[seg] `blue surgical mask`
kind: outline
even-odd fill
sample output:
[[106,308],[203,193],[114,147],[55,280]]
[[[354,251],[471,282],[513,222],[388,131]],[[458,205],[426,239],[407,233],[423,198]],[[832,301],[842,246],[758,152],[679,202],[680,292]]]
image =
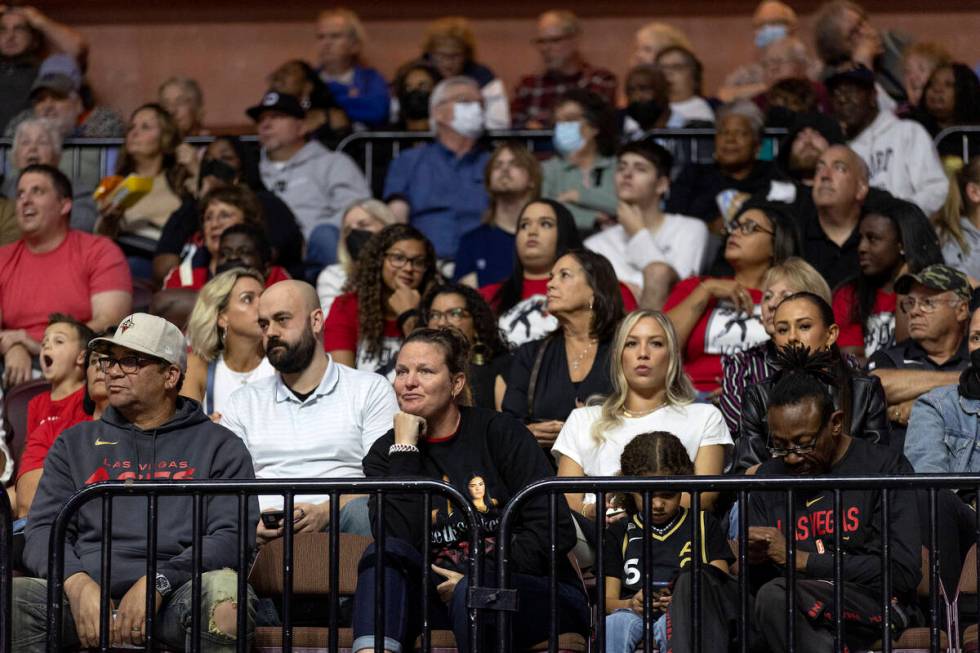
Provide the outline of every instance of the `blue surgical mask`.
[[560,121],[555,124],[553,136],[553,144],[557,152],[563,156],[567,156],[581,149],[585,143],[581,131],[581,125],[579,121]]
[[450,128],[466,138],[475,139],[480,137],[483,131],[484,123],[484,116],[481,103],[476,101],[470,102],[456,101],[453,106],[453,115],[451,121]]
[[764,49],[769,45],[782,39],[788,35],[788,26],[778,23],[769,23],[764,25],[755,31],[755,46],[759,49]]

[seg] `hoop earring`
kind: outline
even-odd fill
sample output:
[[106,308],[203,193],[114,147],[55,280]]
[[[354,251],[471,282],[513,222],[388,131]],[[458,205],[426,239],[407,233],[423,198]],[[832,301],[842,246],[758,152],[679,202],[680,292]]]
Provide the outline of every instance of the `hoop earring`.
[[481,340],[477,339],[472,346],[472,354],[471,361],[473,365],[482,366],[486,364],[487,354],[489,349]]

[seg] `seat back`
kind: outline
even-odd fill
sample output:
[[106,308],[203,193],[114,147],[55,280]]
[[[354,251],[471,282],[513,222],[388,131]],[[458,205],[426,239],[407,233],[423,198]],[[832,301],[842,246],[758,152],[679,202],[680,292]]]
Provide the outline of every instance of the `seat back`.
[[[295,533],[293,543],[293,593],[301,595],[327,595],[330,590],[330,536],[326,533]],[[258,596],[281,596],[284,588],[283,575],[283,564],[284,542],[282,537],[265,544],[260,550],[249,575],[249,581]],[[372,541],[369,537],[342,533],[339,537],[340,549],[338,588],[340,595],[353,595],[356,589],[358,564],[364,552]]]
[[8,390],[3,399],[3,416],[5,437],[8,443],[15,465],[19,460],[27,439],[27,419],[28,405],[31,399],[40,393],[50,390],[50,385],[45,379],[36,379],[18,385]]

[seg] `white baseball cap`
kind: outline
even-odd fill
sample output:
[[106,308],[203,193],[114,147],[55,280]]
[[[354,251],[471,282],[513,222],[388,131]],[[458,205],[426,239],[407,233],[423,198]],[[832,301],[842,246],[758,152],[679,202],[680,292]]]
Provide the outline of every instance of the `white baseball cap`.
[[123,319],[117,327],[113,336],[96,338],[90,341],[89,346],[93,348],[106,345],[116,345],[137,352],[149,355],[178,366],[182,371],[186,370],[186,341],[179,328],[163,318],[145,313],[134,313]]

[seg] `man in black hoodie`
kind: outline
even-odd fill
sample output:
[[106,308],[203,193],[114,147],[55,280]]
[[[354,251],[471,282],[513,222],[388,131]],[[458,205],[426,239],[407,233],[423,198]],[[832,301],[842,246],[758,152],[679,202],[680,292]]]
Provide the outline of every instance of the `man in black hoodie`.
[[[138,312],[123,319],[112,337],[94,339],[89,345],[101,356],[99,364],[105,375],[110,404],[99,421],[82,423],[64,432],[52,445],[28,520],[24,564],[36,578],[17,578],[14,586],[13,645],[16,651],[45,651],[46,635],[48,544],[54,521],[66,499],[90,483],[108,480],[254,479],[252,460],[242,441],[228,430],[210,421],[197,402],[178,396],[186,367],[186,341],[177,327],[161,318]],[[202,547],[202,651],[232,651],[235,647],[237,616],[238,514],[236,497],[216,497],[206,500]],[[156,594],[155,636],[165,644],[183,651],[191,619],[193,551],[192,544],[192,499],[188,497],[163,497],[159,500],[155,578],[148,580]],[[109,591],[114,607],[111,623],[113,645],[143,645],[146,634],[147,500],[135,497],[113,500],[111,576]],[[81,508],[69,528],[65,553],[64,590],[71,617],[64,616],[62,645],[96,649],[99,639],[102,518],[100,502],[92,501]],[[257,499],[251,497],[245,532],[253,543],[258,515]],[[251,625],[253,600],[247,606]]]

